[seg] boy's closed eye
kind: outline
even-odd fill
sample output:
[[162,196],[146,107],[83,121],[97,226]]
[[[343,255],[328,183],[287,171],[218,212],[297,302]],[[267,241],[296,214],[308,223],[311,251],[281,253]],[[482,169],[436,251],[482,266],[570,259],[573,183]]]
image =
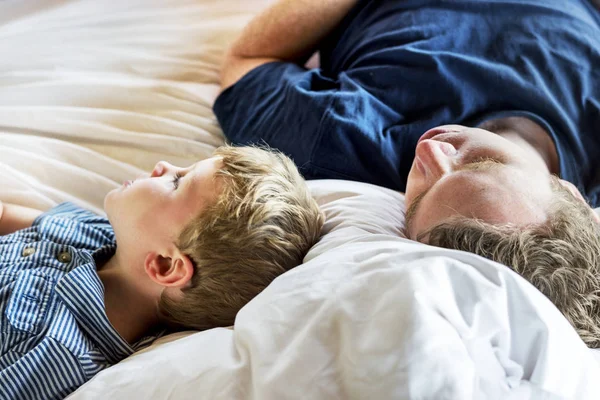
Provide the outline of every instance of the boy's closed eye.
[[174,176],[172,181],[175,189],[178,189],[180,180],[183,176],[180,172],[177,172]]

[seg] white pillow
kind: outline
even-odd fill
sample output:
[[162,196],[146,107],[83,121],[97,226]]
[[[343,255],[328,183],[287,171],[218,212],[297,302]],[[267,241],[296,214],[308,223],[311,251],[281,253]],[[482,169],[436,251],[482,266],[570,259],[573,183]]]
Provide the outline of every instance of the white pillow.
[[307,254],[304,264],[282,275],[238,313],[234,330],[220,328],[197,333],[186,332],[163,338],[147,349],[102,372],[72,395],[72,399],[109,398],[180,399],[389,398],[454,399],[557,398],[597,399],[600,392],[597,381],[600,367],[572,328],[551,303],[528,283],[507,268],[471,254],[426,246],[401,237],[403,222],[403,196],[396,192],[361,183],[340,181],[312,181],[309,185],[327,215],[324,238]]

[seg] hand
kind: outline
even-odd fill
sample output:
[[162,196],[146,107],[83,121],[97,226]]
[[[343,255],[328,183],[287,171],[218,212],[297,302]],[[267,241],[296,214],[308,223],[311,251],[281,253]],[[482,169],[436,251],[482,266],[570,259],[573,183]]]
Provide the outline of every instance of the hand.
[[42,212],[36,209],[23,206],[0,202],[0,235],[6,235],[31,226],[33,222]]

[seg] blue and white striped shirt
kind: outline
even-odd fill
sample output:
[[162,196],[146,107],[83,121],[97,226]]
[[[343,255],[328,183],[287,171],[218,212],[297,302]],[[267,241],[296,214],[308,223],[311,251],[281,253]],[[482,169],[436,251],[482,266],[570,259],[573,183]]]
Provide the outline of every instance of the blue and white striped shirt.
[[150,343],[156,337],[146,337],[132,346],[125,341],[109,322],[104,305],[104,288],[97,274],[97,265],[109,259],[116,250],[115,235],[107,219],[68,203],[64,203],[39,216],[31,227],[0,238],[0,399],[57,399],[65,397],[100,371],[125,358],[141,347]]

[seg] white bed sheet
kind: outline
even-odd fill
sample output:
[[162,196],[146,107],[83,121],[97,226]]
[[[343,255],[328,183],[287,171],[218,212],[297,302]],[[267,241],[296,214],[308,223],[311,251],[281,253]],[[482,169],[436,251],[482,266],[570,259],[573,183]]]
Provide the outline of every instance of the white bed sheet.
[[128,0],[48,0],[26,1],[5,0],[0,3],[0,53],[4,56],[0,68],[0,176],[10,184],[3,186],[2,199],[44,209],[68,199],[101,213],[104,194],[140,172],[150,170],[157,161],[165,159],[177,165],[186,165],[209,156],[214,149],[223,143],[223,137],[211,109],[218,90],[218,71],[223,50],[247,21],[268,2],[264,1]]
[[311,186],[328,216],[325,238],[308,253],[304,264],[278,278],[262,293],[241,310],[236,319],[234,330],[215,329],[190,335],[186,333],[171,337],[101,373],[73,395],[71,399],[127,399],[132,397],[150,399],[292,399],[296,398],[325,399],[373,398],[380,399],[595,399],[600,395],[600,366],[569,324],[549,301],[527,282],[507,268],[471,254],[430,247],[401,238],[403,198],[400,194],[368,185],[341,181],[312,181]]
[[[240,312],[234,331],[219,329],[198,333],[166,344],[173,336],[105,371],[79,390],[72,398],[258,398],[348,398],[368,396],[404,398],[500,398],[569,398],[597,398],[598,367],[565,321],[540,294],[505,268],[469,255],[434,249],[398,238],[402,222],[401,195],[355,183],[314,182],[314,193],[328,210],[330,235],[310,252],[305,265],[284,275]],[[46,209],[63,201],[72,201],[101,213],[104,194],[163,159],[183,166],[206,157],[224,140],[210,108],[217,94],[218,67],[224,49],[245,23],[271,0],[132,0],[42,0],[25,2],[5,0],[0,3],[0,143],[0,200]]]

